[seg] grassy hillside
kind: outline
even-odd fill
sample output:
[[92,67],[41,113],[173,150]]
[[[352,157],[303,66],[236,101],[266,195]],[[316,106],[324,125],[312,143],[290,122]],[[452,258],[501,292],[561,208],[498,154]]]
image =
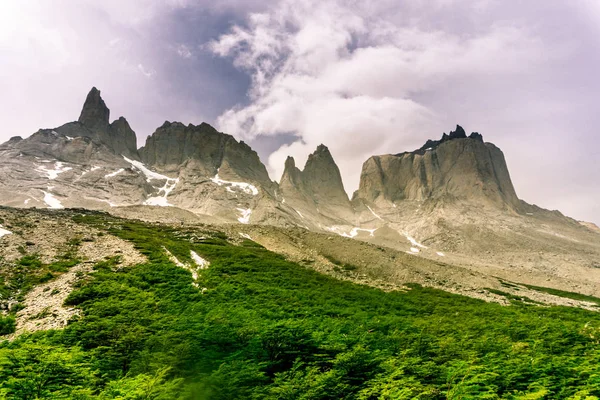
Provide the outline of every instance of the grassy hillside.
[[[150,261],[145,264],[121,269],[116,258],[97,264],[91,277],[67,298],[66,303],[82,311],[64,330],[40,332],[0,344],[0,397],[11,399],[58,398],[87,399],[342,399],[596,399],[600,394],[600,319],[597,313],[571,308],[541,307],[516,301],[509,308],[414,285],[410,291],[391,293],[336,280],[287,261],[249,240],[234,246],[219,232],[172,228],[116,219],[98,213],[75,217],[77,222],[92,225],[133,243]],[[169,260],[165,248],[182,262],[192,265],[191,250],[210,261],[210,268],[198,270],[198,278]]]

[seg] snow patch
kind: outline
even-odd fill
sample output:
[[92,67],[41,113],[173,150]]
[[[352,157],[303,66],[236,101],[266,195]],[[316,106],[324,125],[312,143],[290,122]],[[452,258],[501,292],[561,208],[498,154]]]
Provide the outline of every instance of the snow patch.
[[443,257],[446,255],[442,252],[436,252],[437,255]]
[[303,219],[305,218],[301,213],[300,211],[296,210],[295,210],[298,215]]
[[404,234],[406,238],[413,246],[423,248],[423,249],[427,249],[428,247],[423,245],[415,240],[415,239],[408,234],[409,233],[404,232]]
[[167,197],[170,193],[176,186],[179,181],[178,177],[177,179],[169,178],[163,187],[158,190],[157,196],[151,197],[147,199],[144,203],[146,205],[162,206],[164,207],[173,206],[167,201]]
[[258,195],[258,189],[253,185],[249,183],[244,182],[240,182],[226,181],[220,178],[219,177],[218,170],[216,176],[212,178],[211,177],[211,181],[219,186],[223,186],[223,185],[227,186],[227,191],[233,192],[232,188],[238,188],[242,190],[242,191],[246,193],[254,196]]
[[[192,284],[194,287],[199,288],[197,281],[199,276],[197,270],[186,263],[184,263],[177,259],[167,248],[163,246],[163,249],[167,255],[170,261],[174,263],[178,267],[188,270],[192,275],[194,281]],[[198,254],[193,251],[190,251],[190,255],[196,264],[201,270],[206,268],[211,264],[206,260],[202,259]]]
[[188,266],[177,259],[167,248],[163,246],[163,249],[166,253],[170,261],[174,263],[176,266],[184,268],[187,268]]
[[[49,169],[44,166],[40,166],[36,169],[41,173],[46,174],[48,179],[53,180],[57,178],[59,174],[68,171],[72,169],[71,167],[65,167],[63,163],[59,161],[57,161],[54,165],[54,169]],[[44,162],[46,161],[41,161]]]
[[415,254],[420,252],[420,250],[419,249],[415,247],[411,247],[410,250],[411,253],[415,253]]
[[24,204],[27,205],[30,201],[32,199],[26,199],[25,201],[24,199]]
[[210,266],[210,262],[204,259],[195,252],[190,250],[190,254],[192,258],[196,264],[200,269],[205,269],[209,267]]
[[249,224],[250,218],[252,211],[251,209],[247,209],[237,208],[237,210],[241,213],[241,217],[238,218],[238,221],[241,223],[245,224]]
[[99,169],[101,169],[101,167],[99,166],[92,166],[91,170],[89,171],[91,172],[95,171]]
[[66,135],[65,136],[68,141],[71,141],[75,138]]
[[249,240],[253,240],[248,234],[242,233],[240,231],[239,235],[244,238]]
[[105,175],[104,178],[107,179],[115,176],[125,171],[124,170],[122,167],[121,169],[120,169],[116,171]]
[[175,180],[169,177],[150,170],[142,163],[138,161],[130,159],[124,156],[123,157],[125,160],[137,169],[141,171],[146,177],[148,183],[152,180]]
[[366,206],[373,215],[377,218],[381,220],[383,220],[382,218],[371,209],[371,207],[369,207],[368,205]]
[[337,234],[341,236],[349,238],[353,238],[357,236],[359,232],[368,232],[370,237],[374,237],[374,233],[377,229],[378,228],[372,229],[368,229],[356,227],[353,228],[348,232],[337,226],[334,226],[330,227],[325,227],[325,229],[329,231]]
[[12,234],[12,232],[7,230],[3,228],[2,229],[2,225],[0,225],[0,238],[6,235]]
[[179,178],[171,178],[165,175],[160,174],[149,169],[142,163],[138,161],[132,160],[124,156],[122,157],[134,167],[143,173],[146,177],[147,182],[151,182],[153,180],[166,180],[165,185],[159,189],[157,195],[149,198],[144,202],[145,205],[160,206],[166,207],[172,205],[168,203],[167,198],[171,191],[175,188],[179,181]]
[[41,191],[44,193],[44,201],[48,206],[48,208],[55,209],[63,209],[64,207],[59,200],[55,198],[53,194],[45,191]]

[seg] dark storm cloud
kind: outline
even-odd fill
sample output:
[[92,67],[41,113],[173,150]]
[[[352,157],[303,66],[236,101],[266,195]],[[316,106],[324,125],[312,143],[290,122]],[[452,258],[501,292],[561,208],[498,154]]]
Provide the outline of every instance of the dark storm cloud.
[[77,118],[84,97],[91,86],[99,87],[115,118],[125,115],[142,140],[166,119],[196,123],[207,121],[252,144],[267,163],[274,179],[278,179],[286,155],[294,155],[299,165],[320,142],[329,146],[341,168],[347,189],[355,189],[362,162],[373,153],[395,153],[417,147],[427,138],[436,138],[459,122],[469,131],[479,131],[504,150],[517,192],[524,200],[580,218],[600,222],[600,176],[597,95],[600,90],[600,8],[594,0],[567,2],[555,0],[509,1],[487,0],[383,0],[368,3],[350,0],[241,1],[143,0],[72,1],[6,0],[0,3],[0,76],[4,85],[0,98],[3,125],[0,140],[15,135],[28,135],[41,127],[52,127]]

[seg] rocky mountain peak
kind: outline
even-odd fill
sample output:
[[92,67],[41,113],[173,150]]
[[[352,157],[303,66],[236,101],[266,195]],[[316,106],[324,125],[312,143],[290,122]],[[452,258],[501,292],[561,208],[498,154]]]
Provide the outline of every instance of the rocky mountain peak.
[[295,207],[306,211],[313,209],[317,213],[326,210],[333,215],[350,210],[349,200],[344,188],[340,172],[328,148],[321,144],[308,158],[303,170],[298,169],[292,156],[286,159],[284,172],[280,181],[280,189],[287,201]]
[[461,139],[473,139],[479,141],[483,143],[483,136],[477,132],[473,132],[467,137],[466,132],[462,126],[457,125],[454,131],[450,131],[450,134],[443,133],[443,134],[440,140],[433,140],[429,139],[422,147],[413,152],[421,153],[427,150],[430,150],[445,142],[452,140]]
[[426,144],[416,151],[386,156],[373,156],[363,166],[359,189],[355,197],[374,203],[379,202],[387,204],[403,200],[420,201],[442,199],[456,199],[518,210],[521,205],[513,187],[503,153],[491,143],[484,143],[482,135],[476,132],[467,137],[465,130],[458,124],[456,129],[448,134],[444,133],[440,141],[428,140]]
[[239,180],[264,184],[265,187],[270,187],[272,183],[269,178],[266,168],[261,162],[256,152],[243,142],[239,142],[230,135],[220,132],[207,123],[197,125],[166,121],[152,135],[147,138],[145,146],[139,150],[142,161],[147,164],[155,166],[162,170],[175,172],[185,166],[189,173],[207,177],[213,177],[218,173],[221,178],[231,180]]
[[328,148],[324,144],[320,144],[313,153],[309,154],[305,168],[311,168],[317,163],[324,163],[331,164],[335,165],[335,162]]
[[321,193],[347,199],[347,196],[344,189],[340,172],[329,150],[325,145],[321,144],[317,148],[313,153],[309,155],[303,171],[303,179],[306,187],[317,196]]
[[284,171],[289,169],[296,168],[295,161],[295,160],[293,157],[289,156],[286,159],[285,164]]
[[111,146],[114,152],[117,154],[125,155],[136,159],[139,158],[137,150],[137,141],[136,134],[130,126],[128,122],[124,117],[120,117],[120,118],[111,123],[109,127],[108,135]]
[[102,98],[99,90],[95,87],[93,87],[88,94],[84,104],[78,121],[89,129],[92,130],[106,130],[109,124],[110,111]]
[[451,131],[449,135],[448,135],[450,140],[455,139],[466,138],[467,136],[465,131],[458,123],[454,131]]
[[477,140],[483,143],[483,137],[480,133],[476,132],[472,132],[469,136],[470,140],[471,139]]

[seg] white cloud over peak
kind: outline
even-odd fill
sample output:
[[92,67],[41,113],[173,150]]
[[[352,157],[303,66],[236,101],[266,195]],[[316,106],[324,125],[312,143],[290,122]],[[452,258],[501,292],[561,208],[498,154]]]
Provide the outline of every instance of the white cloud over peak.
[[301,164],[320,142],[328,145],[340,167],[347,189],[353,190],[357,187],[362,162],[372,155],[398,152],[418,147],[431,135],[441,135],[443,118],[422,97],[444,86],[458,85],[465,80],[475,81],[521,74],[525,65],[529,71],[546,58],[541,42],[524,28],[511,24],[496,23],[477,33],[458,34],[443,30],[421,28],[419,24],[399,22],[386,16],[386,8],[370,5],[369,9],[357,2],[337,0],[284,0],[265,13],[251,14],[246,27],[236,26],[210,45],[214,53],[224,57],[232,57],[236,66],[248,72],[253,77],[248,104],[227,110],[218,119],[218,128],[244,139],[251,139],[261,135],[295,134],[299,141],[282,147],[269,157],[269,168],[277,180],[281,176],[286,156],[293,155]]

